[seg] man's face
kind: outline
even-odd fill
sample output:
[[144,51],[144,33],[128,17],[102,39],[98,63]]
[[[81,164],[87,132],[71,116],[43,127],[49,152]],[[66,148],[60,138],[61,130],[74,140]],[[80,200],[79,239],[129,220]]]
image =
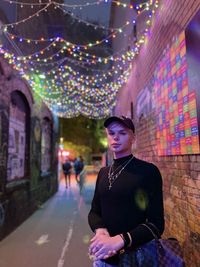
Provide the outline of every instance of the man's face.
[[106,130],[108,141],[109,146],[112,152],[116,155],[121,157],[130,154],[131,152],[132,145],[134,141],[134,135],[132,131],[128,128],[124,126],[124,125],[117,122],[114,122],[110,124]]

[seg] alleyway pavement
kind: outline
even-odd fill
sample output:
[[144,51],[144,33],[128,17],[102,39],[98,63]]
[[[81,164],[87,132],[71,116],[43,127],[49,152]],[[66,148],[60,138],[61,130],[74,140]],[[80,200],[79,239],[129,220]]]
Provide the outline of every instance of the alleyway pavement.
[[59,191],[50,199],[45,203],[29,218],[13,232],[0,242],[0,267],[90,267],[92,264],[88,256],[88,243],[93,234],[88,226],[87,217],[91,202],[93,196],[96,174],[86,174],[84,185],[81,193],[80,194],[79,186],[75,181],[74,174],[72,177],[71,187],[66,189],[63,177],[61,176],[59,187]]

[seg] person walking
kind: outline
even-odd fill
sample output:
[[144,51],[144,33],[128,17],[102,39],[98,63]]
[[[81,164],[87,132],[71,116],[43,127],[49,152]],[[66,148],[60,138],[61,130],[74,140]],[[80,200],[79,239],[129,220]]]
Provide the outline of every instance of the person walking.
[[79,157],[78,156],[74,163],[74,169],[76,182],[79,184],[80,182],[80,173],[83,171],[84,167],[84,162],[82,156]]
[[63,165],[63,170],[65,178],[66,188],[68,188],[68,184],[70,187],[71,183],[71,172],[72,166],[70,160],[69,161],[68,157]]
[[110,166],[101,168],[98,174],[95,188],[94,195],[88,217],[88,222],[95,236],[91,239],[89,247],[89,254],[93,261],[93,267],[115,267],[119,266],[120,253],[124,252],[133,255],[126,265],[122,265],[127,267],[134,266],[135,262],[134,252],[138,247],[155,238],[144,224],[145,224],[155,232],[156,230],[158,236],[161,236],[164,230],[164,214],[162,184],[162,178],[159,170],[154,164],[143,161],[135,157],[132,153],[132,145],[135,141],[135,128],[131,118],[113,116],[105,120],[104,125],[106,131],[109,147],[113,154],[114,160]]

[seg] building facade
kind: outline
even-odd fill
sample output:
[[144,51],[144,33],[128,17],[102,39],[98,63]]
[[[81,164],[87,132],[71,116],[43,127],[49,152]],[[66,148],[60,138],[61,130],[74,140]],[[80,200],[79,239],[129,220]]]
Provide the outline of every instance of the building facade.
[[164,236],[169,237],[173,236],[177,238],[183,246],[186,262],[186,266],[191,266],[198,267],[200,260],[200,208],[200,167],[199,134],[200,116],[199,73],[200,65],[199,56],[200,52],[199,47],[200,42],[198,30],[199,29],[200,1],[180,1],[171,0],[167,1],[159,1],[159,5],[146,41],[143,45],[138,55],[133,62],[133,68],[127,85],[118,93],[118,102],[114,114],[130,116],[132,112],[137,131],[137,140],[134,148],[134,152],[138,157],[156,164],[159,168],[163,177],[163,184],[165,211],[165,229]]
[[14,229],[36,210],[40,205],[57,191],[58,182],[57,177],[58,123],[49,110],[39,98],[33,94],[28,84],[22,79],[18,75],[4,59],[0,58],[0,240]]

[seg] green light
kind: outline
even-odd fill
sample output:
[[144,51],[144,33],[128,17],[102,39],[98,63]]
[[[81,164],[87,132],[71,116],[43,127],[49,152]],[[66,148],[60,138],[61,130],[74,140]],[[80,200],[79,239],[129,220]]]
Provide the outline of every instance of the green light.
[[101,139],[100,137],[100,142],[103,146],[105,149],[108,145],[107,138],[103,137]]
[[39,78],[44,79],[46,79],[46,76],[44,74],[40,74],[39,76],[38,74]]

